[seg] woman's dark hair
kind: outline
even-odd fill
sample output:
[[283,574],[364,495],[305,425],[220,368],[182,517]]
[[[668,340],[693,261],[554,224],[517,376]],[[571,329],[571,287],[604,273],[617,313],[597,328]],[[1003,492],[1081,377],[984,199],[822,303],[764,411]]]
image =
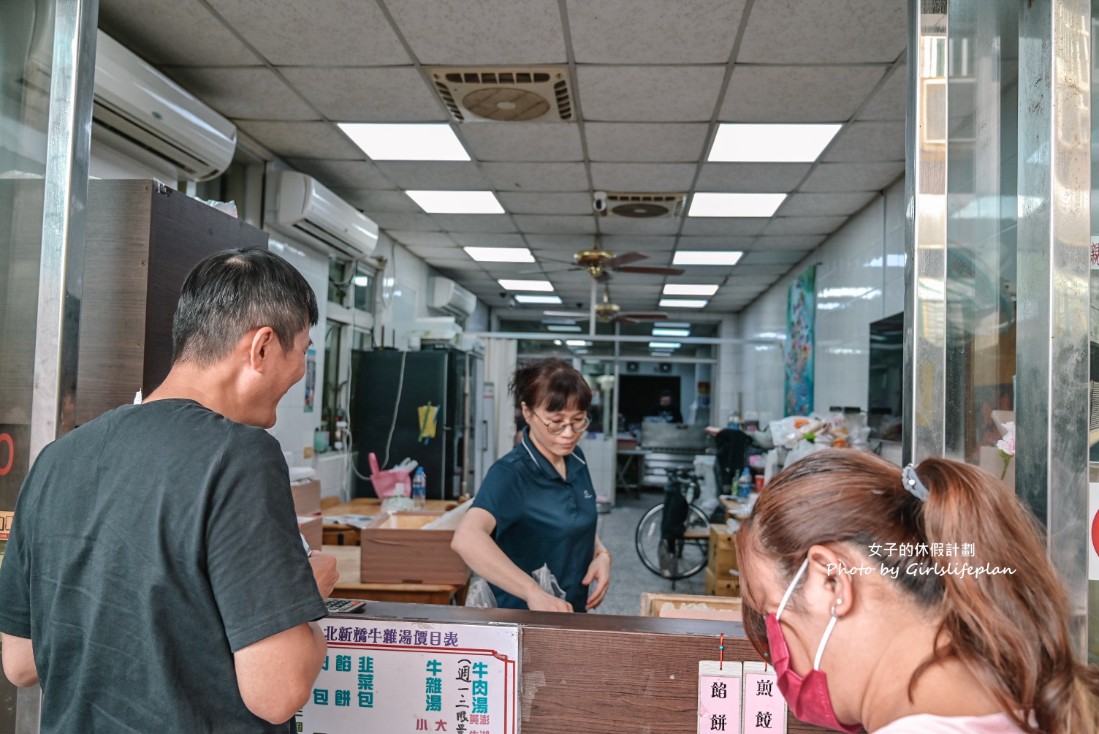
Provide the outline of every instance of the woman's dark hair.
[[315,294],[303,276],[287,261],[266,249],[248,248],[223,251],[209,256],[198,263],[184,282],[173,323],[173,361],[186,361],[206,365],[224,357],[242,336],[255,328],[267,326],[272,328],[284,350],[292,349],[295,338],[305,329],[317,323],[319,315]]
[[521,366],[514,373],[509,388],[514,398],[517,411],[523,402],[531,409],[543,406],[551,413],[561,411],[574,406],[576,410],[587,412],[591,406],[592,396],[591,389],[581,373],[566,361],[556,358],[548,358]]
[[[1095,732],[1099,717],[1094,706],[1099,693],[1099,671],[1076,661],[1068,625],[1070,611],[1066,592],[1047,555],[1037,523],[1013,493],[991,475],[972,465],[941,459],[926,459],[915,470],[930,494],[923,502],[903,487],[900,468],[874,455],[835,448],[808,455],[777,475],[759,497],[752,514],[738,532],[738,551],[771,561],[789,581],[804,560],[810,546],[844,544],[869,555],[872,548],[926,548],[933,552],[922,555],[875,555],[873,563],[901,567],[896,576],[883,574],[919,607],[941,616],[934,653],[915,671],[908,693],[924,670],[946,659],[958,659],[986,685],[1003,709],[1024,731],[1051,734]],[[965,562],[972,566],[1014,570],[1013,574],[964,575],[908,572],[913,562],[925,570]],[[745,604],[744,621],[748,636],[762,656],[768,651],[762,613]],[[946,557],[932,551],[949,546],[954,556],[969,550],[965,557]],[[750,589],[752,578],[741,578]]]

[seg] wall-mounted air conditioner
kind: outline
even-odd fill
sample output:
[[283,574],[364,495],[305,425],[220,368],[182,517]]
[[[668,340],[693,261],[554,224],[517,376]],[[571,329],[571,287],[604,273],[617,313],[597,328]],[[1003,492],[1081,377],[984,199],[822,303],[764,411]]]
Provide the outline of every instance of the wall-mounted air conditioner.
[[475,309],[477,300],[474,294],[463,288],[452,280],[440,277],[431,277],[429,281],[429,307],[463,318],[468,317]]
[[98,31],[94,88],[93,135],[116,148],[139,159],[154,156],[158,161],[167,161],[182,180],[203,180],[215,177],[226,169],[232,160],[236,145],[237,133],[235,125],[217,113],[110,37]]
[[379,227],[370,219],[308,175],[294,171],[276,171],[268,174],[266,185],[265,224],[286,234],[333,249],[352,258],[362,258],[370,255],[376,249]]

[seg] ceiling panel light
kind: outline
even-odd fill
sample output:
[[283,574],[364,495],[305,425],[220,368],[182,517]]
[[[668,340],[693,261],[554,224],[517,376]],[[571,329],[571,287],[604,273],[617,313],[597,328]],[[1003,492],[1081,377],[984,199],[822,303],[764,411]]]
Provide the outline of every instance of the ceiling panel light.
[[504,214],[504,209],[491,191],[454,191],[411,190],[404,192],[428,214]]
[[550,324],[545,326],[546,330],[550,332],[563,333],[581,333],[582,331],[581,327],[575,324],[571,325]]
[[676,296],[711,296],[715,294],[719,287],[718,285],[698,284],[665,284],[663,291],[663,295]]
[[540,292],[554,292],[553,285],[547,280],[504,279],[500,279],[497,281],[505,290],[517,291]]
[[720,124],[707,162],[814,162],[841,128],[841,124]]
[[689,308],[698,309],[705,308],[709,300],[699,299],[687,299],[661,298],[658,304],[660,308]]
[[673,329],[654,327],[652,330],[651,335],[655,337],[688,337],[691,332],[687,329]]
[[509,247],[462,247],[472,259],[479,262],[497,262],[530,263],[536,262],[534,257],[528,248],[519,247],[515,248]]
[[654,342],[648,342],[649,349],[657,349],[672,350],[679,349],[682,345],[678,342]]
[[771,217],[786,197],[784,193],[702,193],[693,194],[688,216],[694,217]]
[[384,124],[362,123],[339,123],[338,125],[364,153],[373,160],[467,161],[472,160],[448,124]]
[[706,265],[731,266],[736,265],[743,255],[742,251],[714,251],[682,250],[676,252],[672,260],[672,265]]
[[583,340],[566,340],[566,345],[572,347],[584,347],[591,346],[591,342]]
[[691,324],[688,322],[676,322],[662,321],[659,326],[654,328],[661,328],[684,329],[688,330],[691,328]]
[[518,294],[513,297],[517,303],[528,305],[560,305],[564,302],[556,295],[540,295]]

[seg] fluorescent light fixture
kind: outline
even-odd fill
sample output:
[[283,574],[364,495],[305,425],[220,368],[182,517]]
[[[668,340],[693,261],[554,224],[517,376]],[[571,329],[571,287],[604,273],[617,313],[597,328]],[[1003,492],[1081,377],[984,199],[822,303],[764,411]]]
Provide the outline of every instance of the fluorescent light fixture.
[[683,250],[675,252],[672,265],[706,265],[729,266],[736,265],[743,255],[742,251],[716,251],[694,250]]
[[572,347],[584,347],[591,346],[591,342],[584,340],[566,340],[566,345]]
[[353,279],[353,284],[357,287],[365,287],[369,284],[369,280],[368,276],[364,275],[356,275]]
[[836,287],[824,289],[818,297],[822,299],[839,298],[857,298],[862,297],[870,293],[873,289],[864,287]]
[[685,308],[700,309],[706,307],[708,300],[700,299],[687,299],[661,298],[658,305],[661,308]]
[[339,128],[368,156],[373,160],[468,161],[472,160],[448,124],[385,124],[363,123],[338,123]]
[[556,346],[560,346],[564,343],[559,339],[555,339],[552,343]]
[[502,279],[501,279],[498,279],[498,283],[507,290],[516,291],[543,292],[553,292],[553,285],[547,280]]
[[517,303],[525,305],[560,305],[563,303],[559,296],[553,295],[540,295],[518,294],[513,297]]
[[513,248],[509,247],[462,247],[472,259],[479,262],[501,262],[524,263],[532,263],[536,260],[529,249],[520,247]]
[[674,296],[711,296],[715,294],[719,287],[718,285],[700,284],[665,284],[663,291],[663,295]]
[[448,191],[426,190],[411,190],[404,192],[427,213],[450,214],[501,214],[505,213],[503,208],[491,191]]
[[673,329],[654,327],[652,330],[651,335],[655,337],[688,337],[691,332],[687,329]]
[[692,217],[771,217],[786,197],[786,193],[711,193],[701,192],[693,195],[688,215]]
[[662,321],[658,326],[654,325],[654,328],[659,328],[684,329],[689,330],[692,325],[688,322],[678,322]]
[[668,357],[672,356],[672,352],[664,350],[654,350],[650,353],[654,356],[661,357]]
[[720,124],[708,157],[707,162],[810,162],[815,161],[841,128],[841,124],[727,124]]
[[681,343],[677,342],[654,342],[648,342],[649,349],[657,349],[674,350],[681,347]]
[[581,333],[582,331],[581,327],[577,325],[564,325],[550,324],[545,327],[547,331],[559,333]]

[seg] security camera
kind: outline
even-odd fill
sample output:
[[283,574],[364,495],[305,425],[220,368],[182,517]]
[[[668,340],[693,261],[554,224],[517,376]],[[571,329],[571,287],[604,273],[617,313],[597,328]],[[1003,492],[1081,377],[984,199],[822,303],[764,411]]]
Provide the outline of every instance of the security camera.
[[592,203],[594,211],[601,214],[607,212],[608,202],[608,194],[604,191],[596,191],[593,195],[593,203]]

